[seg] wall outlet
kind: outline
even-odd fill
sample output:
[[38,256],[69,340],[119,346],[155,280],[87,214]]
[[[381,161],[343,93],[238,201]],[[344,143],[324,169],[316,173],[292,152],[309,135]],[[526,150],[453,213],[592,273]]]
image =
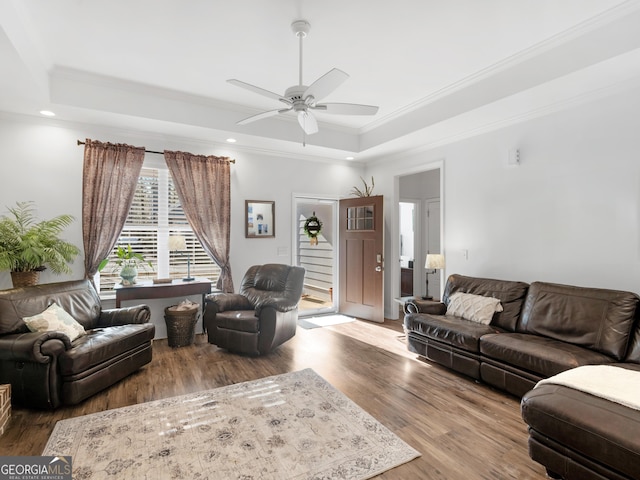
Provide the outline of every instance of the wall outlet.
[[464,260],[468,260],[468,251],[467,249],[463,249],[462,252],[462,256]]

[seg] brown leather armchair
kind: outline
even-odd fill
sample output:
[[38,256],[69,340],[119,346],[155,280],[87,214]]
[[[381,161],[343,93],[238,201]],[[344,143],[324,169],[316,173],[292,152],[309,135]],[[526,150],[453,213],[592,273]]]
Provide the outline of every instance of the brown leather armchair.
[[240,293],[214,293],[207,296],[205,304],[203,323],[208,335],[209,342],[232,352],[250,355],[264,355],[294,336],[296,331],[298,314],[298,303],[301,297],[305,272],[304,268],[280,264],[264,264],[250,267],[243,278]]
[[[46,284],[0,291],[0,383],[10,383],[12,387],[12,403],[35,408],[55,408],[63,404],[76,404],[127,376],[151,360],[155,326],[149,323],[150,309],[145,305],[106,310],[102,310],[99,295],[88,280],[80,280]],[[60,306],[85,328],[86,334],[71,342],[68,336],[58,331],[30,332],[22,318],[41,313],[54,302]]]

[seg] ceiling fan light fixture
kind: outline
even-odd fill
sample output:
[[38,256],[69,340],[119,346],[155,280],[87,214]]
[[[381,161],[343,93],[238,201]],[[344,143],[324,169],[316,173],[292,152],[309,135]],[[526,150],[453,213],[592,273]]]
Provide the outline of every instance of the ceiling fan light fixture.
[[298,111],[298,121],[305,134],[310,135],[314,134],[318,132],[318,126],[317,121],[313,115],[309,112],[305,110]]

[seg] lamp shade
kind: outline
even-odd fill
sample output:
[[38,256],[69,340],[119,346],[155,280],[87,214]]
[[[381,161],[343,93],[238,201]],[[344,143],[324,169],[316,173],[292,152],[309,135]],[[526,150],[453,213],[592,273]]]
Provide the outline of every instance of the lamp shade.
[[427,269],[443,269],[445,266],[445,257],[441,254],[427,254],[426,258],[425,267]]
[[185,237],[177,235],[175,236],[170,236],[168,240],[168,245],[169,251],[178,251],[187,249]]

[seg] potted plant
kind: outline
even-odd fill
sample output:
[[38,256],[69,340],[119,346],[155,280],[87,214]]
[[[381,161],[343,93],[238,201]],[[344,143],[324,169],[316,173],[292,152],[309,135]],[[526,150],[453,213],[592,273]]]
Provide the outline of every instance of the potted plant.
[[[122,280],[121,283],[124,285],[132,285],[136,283],[136,278],[138,274],[138,266],[142,265],[145,269],[148,265],[152,270],[154,265],[149,261],[145,260],[144,256],[140,253],[134,252],[130,244],[125,247],[121,246],[117,246],[116,255],[117,259],[114,261],[115,265],[114,269],[120,269],[119,274]],[[109,261],[108,257],[102,261],[99,266],[98,271],[102,271]]]
[[3,215],[0,219],[0,270],[10,270],[14,287],[20,287],[34,285],[39,281],[39,272],[47,268],[56,274],[71,273],[69,265],[80,252],[79,248],[59,237],[63,230],[75,220],[73,216],[64,214],[48,220],[37,221],[35,214],[33,202],[17,202],[17,207],[7,209],[10,215]]

